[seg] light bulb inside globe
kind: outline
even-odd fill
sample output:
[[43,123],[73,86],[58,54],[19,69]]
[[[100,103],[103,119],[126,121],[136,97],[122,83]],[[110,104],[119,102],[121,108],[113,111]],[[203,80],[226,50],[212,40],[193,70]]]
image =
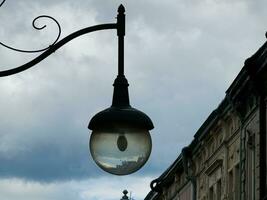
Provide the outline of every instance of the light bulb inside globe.
[[151,136],[147,130],[137,129],[131,129],[127,129],[121,130],[109,132],[110,131],[93,131],[91,135],[89,144],[90,146],[90,151],[93,158],[97,165],[105,171],[117,175],[125,175],[130,174],[138,170],[145,164],[149,157],[151,152],[152,145]]
[[127,149],[128,143],[126,138],[124,134],[120,134],[117,140],[117,146],[119,150],[123,152],[124,151]]

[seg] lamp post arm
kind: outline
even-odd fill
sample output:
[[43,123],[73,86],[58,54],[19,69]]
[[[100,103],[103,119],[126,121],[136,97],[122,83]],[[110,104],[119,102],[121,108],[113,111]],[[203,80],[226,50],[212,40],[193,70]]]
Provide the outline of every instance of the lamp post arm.
[[102,24],[84,28],[84,29],[79,30],[67,36],[56,43],[52,45],[45,51],[41,54],[32,60],[18,67],[2,71],[0,71],[0,77],[10,76],[11,75],[19,73],[32,67],[46,58],[53,53],[58,49],[70,41],[80,36],[88,33],[102,30],[113,29],[117,29],[117,23],[111,23],[109,24]]

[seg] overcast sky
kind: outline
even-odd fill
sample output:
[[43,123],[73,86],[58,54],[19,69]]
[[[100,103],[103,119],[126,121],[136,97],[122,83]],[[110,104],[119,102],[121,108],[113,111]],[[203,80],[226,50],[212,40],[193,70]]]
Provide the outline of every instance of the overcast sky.
[[[122,2],[126,7],[125,72],[130,84],[129,88],[131,105],[147,113],[154,122],[155,129],[151,131],[153,146],[151,157],[143,168],[134,174],[120,177],[108,174],[96,166],[89,153],[88,146],[89,132],[87,125],[92,116],[99,111],[110,106],[113,89],[112,85],[117,72],[117,40],[116,31],[109,30],[91,34],[75,39],[33,68],[13,76],[0,79],[1,96],[0,101],[0,200],[117,200],[121,198],[123,189],[128,189],[136,200],[142,200],[149,190],[149,182],[159,176],[176,158],[183,147],[189,144],[197,130],[224,97],[226,90],[241,69],[246,58],[250,57],[266,40],[264,35],[267,28],[267,0],[145,0],[104,0],[29,0],[25,1],[7,0],[0,10],[0,34],[1,42],[18,48],[31,50],[46,47],[57,37],[57,28],[54,23],[48,20],[38,20],[38,26],[47,25],[41,32],[31,28],[31,21],[39,15],[51,15],[61,24],[62,32],[61,38],[84,27],[102,23],[116,22],[117,8]],[[1,70],[11,68],[25,63],[36,55],[20,54],[0,46],[1,62]]]

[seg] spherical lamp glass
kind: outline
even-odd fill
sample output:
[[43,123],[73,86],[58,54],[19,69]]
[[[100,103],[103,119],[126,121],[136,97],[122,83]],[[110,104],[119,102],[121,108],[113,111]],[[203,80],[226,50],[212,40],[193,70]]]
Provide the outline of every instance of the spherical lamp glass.
[[90,151],[93,158],[97,165],[105,171],[117,175],[125,175],[130,174],[138,170],[145,164],[149,157],[151,152],[152,144],[151,137],[148,131],[143,129],[136,129],[127,128],[123,129],[119,129],[115,132],[103,131],[93,131],[90,138]]

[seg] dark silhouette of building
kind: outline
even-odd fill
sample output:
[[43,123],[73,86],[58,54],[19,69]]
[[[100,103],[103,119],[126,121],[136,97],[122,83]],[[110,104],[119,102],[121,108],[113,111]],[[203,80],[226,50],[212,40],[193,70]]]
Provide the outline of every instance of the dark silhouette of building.
[[195,134],[193,140],[188,146],[183,149],[181,153],[171,166],[158,178],[151,182],[151,190],[145,198],[145,200],[224,200],[262,200],[266,199],[267,190],[266,183],[266,111],[267,89],[267,41],[256,53],[246,60],[244,65],[238,75],[227,90],[225,97],[217,108],[213,111]]

